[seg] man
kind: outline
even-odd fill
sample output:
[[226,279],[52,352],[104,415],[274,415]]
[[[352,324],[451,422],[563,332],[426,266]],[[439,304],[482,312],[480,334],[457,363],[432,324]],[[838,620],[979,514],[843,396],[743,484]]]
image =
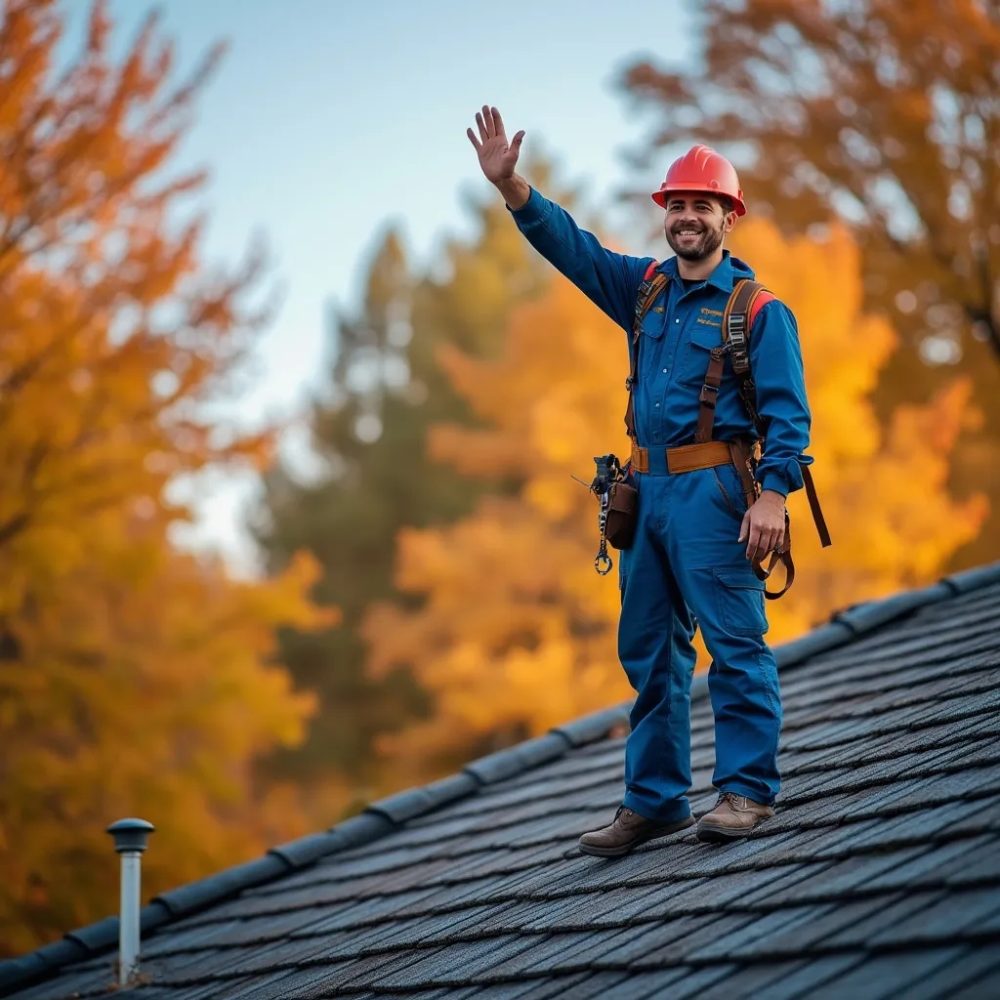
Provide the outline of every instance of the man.
[[[782,547],[785,535],[785,496],[802,485],[810,423],[795,318],[780,300],[767,301],[753,322],[749,350],[759,415],[766,429],[763,456],[754,470],[760,493],[749,507],[735,463],[679,470],[679,458],[706,453],[693,443],[711,350],[722,345],[721,316],[736,281],[754,273],[722,247],[726,236],[746,210],[735,170],[717,153],[700,145],[674,163],[653,199],[665,209],[664,236],[676,256],[658,265],[667,283],[644,318],[636,345],[638,368],[633,393],[635,441],[633,471],[640,495],[635,541],[620,557],[621,608],[618,655],[636,693],[625,757],[626,794],[610,825],[580,837],[581,851],[602,856],[622,855],[643,842],[694,824],[686,794],[690,787],[690,687],[696,656],[691,640],[698,625],[713,660],[709,673],[709,691],[715,719],[717,805],[698,822],[698,837],[709,842],[744,836],[771,815],[780,782],[777,763],[781,708],[776,662],[765,640],[764,584],[753,572],[752,561]],[[637,298],[654,260],[612,253],[515,172],[524,132],[508,143],[499,110],[485,106],[476,115],[478,134],[467,130],[485,176],[498,188],[522,233],[537,250],[631,335]],[[746,442],[757,437],[728,359],[714,407],[713,453],[728,452],[718,441]]]

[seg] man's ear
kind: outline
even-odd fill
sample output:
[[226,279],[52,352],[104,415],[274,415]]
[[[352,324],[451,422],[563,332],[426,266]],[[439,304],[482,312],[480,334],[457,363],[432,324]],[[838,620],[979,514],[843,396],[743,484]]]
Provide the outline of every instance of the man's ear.
[[735,225],[738,218],[738,216],[735,210],[731,210],[725,214],[723,225],[723,231],[727,233],[731,232]]

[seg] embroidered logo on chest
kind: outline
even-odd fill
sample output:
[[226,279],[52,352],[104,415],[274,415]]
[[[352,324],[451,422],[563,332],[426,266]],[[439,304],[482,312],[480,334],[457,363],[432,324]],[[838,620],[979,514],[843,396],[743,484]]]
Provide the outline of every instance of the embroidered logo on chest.
[[721,328],[721,319],[724,312],[706,307],[701,307],[699,316],[697,317],[696,322],[703,325],[707,325],[716,328]]

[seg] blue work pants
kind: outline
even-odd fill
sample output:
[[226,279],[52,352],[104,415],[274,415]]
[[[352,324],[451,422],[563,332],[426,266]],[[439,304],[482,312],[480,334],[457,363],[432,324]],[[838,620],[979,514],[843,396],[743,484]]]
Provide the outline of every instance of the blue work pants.
[[770,805],[779,790],[777,755],[782,715],[776,661],[763,636],[767,629],[762,581],[756,579],[738,536],[746,504],[735,467],[728,465],[676,474],[634,473],[639,492],[637,532],[632,547],[619,555],[622,607],[619,628],[619,657],[637,696],[631,714],[631,732],[626,745],[624,805],[647,818],[672,822],[690,815],[690,688],[697,655],[691,641],[698,626],[712,659],[707,681],[715,720],[716,763],[713,785]]

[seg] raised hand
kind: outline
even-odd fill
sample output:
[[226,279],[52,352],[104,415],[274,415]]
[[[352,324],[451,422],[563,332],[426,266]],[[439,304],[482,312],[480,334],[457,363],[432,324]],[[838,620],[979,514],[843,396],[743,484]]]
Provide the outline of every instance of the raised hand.
[[509,144],[506,135],[501,116],[497,108],[484,105],[481,112],[477,112],[476,119],[479,135],[478,140],[472,128],[467,129],[467,134],[477,152],[480,166],[487,179],[494,185],[513,178],[523,138],[525,134],[523,130],[518,132]]

